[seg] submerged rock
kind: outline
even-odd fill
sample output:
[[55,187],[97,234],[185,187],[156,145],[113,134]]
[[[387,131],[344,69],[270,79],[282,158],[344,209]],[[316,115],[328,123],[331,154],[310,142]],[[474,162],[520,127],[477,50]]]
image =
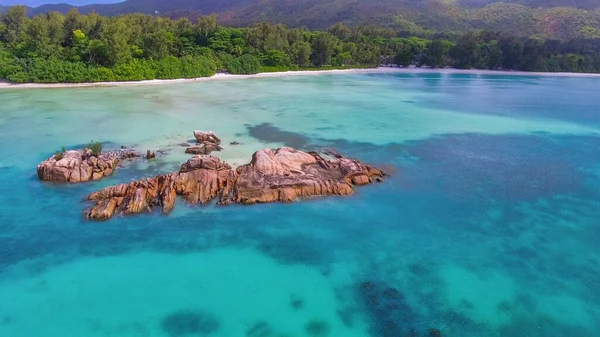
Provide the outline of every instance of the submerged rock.
[[329,336],[331,330],[330,326],[327,322],[318,320],[312,320],[305,325],[305,330],[308,336],[315,337],[325,337]]
[[136,153],[127,149],[111,152],[104,152],[97,156],[93,155],[91,150],[87,149],[65,151],[59,158],[56,154],[41,163],[37,166],[37,173],[40,180],[54,182],[70,182],[72,183],[85,182],[92,180],[98,180],[104,177],[112,174],[122,160],[140,156]]
[[263,321],[260,321],[246,329],[245,334],[246,337],[270,337],[275,335],[275,334],[271,327],[267,322]]
[[179,310],[181,311],[174,312],[163,318],[160,325],[162,329],[168,336],[173,337],[198,336],[208,336],[220,328],[220,322],[209,313],[201,310]]
[[441,332],[437,329],[433,329],[433,328],[429,330],[429,336],[432,337],[442,337],[442,336]]
[[441,337],[442,335],[438,329],[432,328],[427,331],[423,330],[422,326],[425,320],[419,313],[411,307],[404,295],[397,289],[383,282],[368,281],[358,284],[357,289],[358,299],[363,305],[370,318],[371,331],[371,335],[381,337],[414,336],[420,336]]
[[90,195],[88,199],[96,204],[86,212],[86,218],[99,220],[111,218],[115,213],[133,214],[148,211],[157,206],[162,206],[162,213],[168,213],[173,209],[176,195],[180,195],[190,204],[205,204],[219,196],[219,204],[226,205],[234,203],[247,204],[274,202],[290,202],[300,198],[330,195],[348,195],[354,192],[352,185],[363,185],[383,176],[383,172],[353,159],[341,158],[326,160],[314,152],[308,153],[289,148],[281,148],[276,150],[266,149],[255,152],[250,163],[234,169],[230,165],[211,155],[196,155],[183,164],[178,172],[171,173],[105,188]]

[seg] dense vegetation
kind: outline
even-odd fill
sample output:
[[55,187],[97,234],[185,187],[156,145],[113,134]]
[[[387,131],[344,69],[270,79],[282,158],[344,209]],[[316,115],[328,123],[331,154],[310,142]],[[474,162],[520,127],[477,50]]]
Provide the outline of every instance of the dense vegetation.
[[29,18],[26,14],[26,8],[17,6],[0,15],[0,77],[16,82],[87,82],[182,78],[192,78],[212,75],[221,70],[238,74],[250,74],[266,71],[280,71],[307,68],[357,67],[385,65],[418,66],[549,71],[600,72],[600,39],[584,39],[565,41],[513,37],[493,32],[472,32],[461,35],[453,34],[438,34],[407,37],[399,30],[369,26],[348,26],[338,23],[321,32],[263,23],[247,28],[220,27],[215,16],[204,16],[193,22],[185,18],[177,20],[140,14],[106,17],[93,13],[83,16],[74,9],[66,15],[53,12]]
[[[108,16],[136,13],[141,13],[154,15],[156,11],[165,16],[175,19],[187,17],[194,22],[201,15],[216,13],[220,22],[228,26],[250,26],[263,21],[286,24],[291,27],[307,27],[313,29],[324,29],[338,22],[343,22],[349,25],[369,24],[373,23],[396,30],[404,30],[409,35],[440,32],[463,32],[470,29],[492,30],[520,37],[536,36],[542,38],[570,39],[600,37],[600,0],[405,0],[296,0],[292,1],[270,0],[128,0],[120,3],[100,5],[100,4],[78,7],[79,11],[84,14],[95,12]],[[66,14],[73,6],[65,4],[52,4],[29,9],[30,15],[44,14],[50,11],[58,11]]]
[[87,149],[91,150],[93,156],[94,156],[98,157],[102,152],[102,145],[100,142],[96,142],[92,140],[86,147]]

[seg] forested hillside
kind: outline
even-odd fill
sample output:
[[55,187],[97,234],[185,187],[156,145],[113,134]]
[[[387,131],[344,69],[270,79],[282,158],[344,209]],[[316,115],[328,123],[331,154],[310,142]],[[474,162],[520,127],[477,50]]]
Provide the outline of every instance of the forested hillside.
[[600,7],[600,0],[507,0],[459,0],[459,3],[466,6],[482,7],[489,4],[505,2],[506,3],[512,3],[521,4],[532,7],[543,7],[547,8],[554,7],[571,7],[587,9],[595,9]]
[[246,28],[235,28],[220,26],[215,15],[200,17],[195,23],[185,18],[179,20],[139,14],[105,17],[92,13],[84,16],[72,9],[66,16],[54,12],[29,18],[26,14],[26,7],[11,7],[6,14],[0,15],[0,77],[16,82],[86,82],[181,78],[191,78],[212,75],[221,70],[238,74],[305,69],[324,69],[354,67],[372,67],[380,65],[420,66],[543,71],[600,72],[600,39],[583,39],[566,41],[519,38],[495,32],[473,32],[462,35],[433,35],[428,38],[404,36],[394,29],[360,25],[352,27],[339,23],[319,32],[266,23],[262,23]]
[[68,4],[79,6],[91,4],[105,4],[122,2],[125,0],[2,0],[2,5],[6,6],[10,6],[23,5],[25,4],[31,7],[35,7],[46,4],[51,3],[70,3]]
[[[173,18],[187,17],[195,20],[198,16],[214,13],[218,14],[220,23],[232,26],[245,26],[265,21],[273,23],[282,23],[292,27],[308,27],[312,29],[323,29],[339,21],[350,25],[359,24],[375,24],[405,31],[405,34],[427,36],[434,32],[463,32],[470,29],[495,30],[514,35],[564,39],[600,37],[600,0],[517,0],[502,2],[490,0],[298,0],[128,0],[121,3],[113,4],[83,6],[78,8],[81,13],[90,13],[94,11],[102,15],[113,15],[135,13],[156,14]],[[73,6],[63,4],[42,6],[28,10],[31,16],[51,11],[68,12]]]

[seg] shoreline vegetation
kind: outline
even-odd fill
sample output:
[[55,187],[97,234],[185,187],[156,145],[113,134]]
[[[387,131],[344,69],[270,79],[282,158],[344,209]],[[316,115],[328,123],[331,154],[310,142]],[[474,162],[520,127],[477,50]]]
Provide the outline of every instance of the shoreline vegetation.
[[245,28],[224,27],[218,24],[216,15],[202,16],[195,23],[186,18],[175,20],[169,18],[139,14],[103,17],[96,13],[82,15],[74,9],[64,15],[54,11],[28,18],[26,6],[15,6],[0,15],[0,79],[4,79],[3,87],[14,87],[13,83],[26,83],[30,85],[55,84],[63,86],[102,86],[129,83],[154,83],[171,80],[178,81],[197,81],[204,78],[223,78],[222,72],[237,75],[280,76],[314,72],[397,66],[410,69],[448,68],[560,73],[600,73],[600,39],[560,40],[544,40],[536,37],[522,38],[489,31],[474,31],[456,35],[441,33],[429,36],[411,36],[402,31],[386,27],[336,24],[324,30],[311,30],[264,22]]
[[540,72],[509,71],[495,70],[488,70],[445,68],[418,68],[412,67],[408,68],[394,67],[378,67],[376,68],[358,68],[338,69],[265,72],[247,75],[220,73],[211,76],[194,78],[164,79],[145,80],[135,81],[122,81],[75,83],[17,83],[4,80],[0,80],[0,89],[23,89],[68,88],[105,87],[136,86],[145,86],[171,84],[195,83],[207,81],[241,79],[267,78],[301,76],[309,76],[333,74],[370,74],[383,73],[392,74],[396,73],[401,74],[427,74],[466,75],[491,76],[524,76],[547,77],[575,77],[600,78],[600,74],[596,73]]

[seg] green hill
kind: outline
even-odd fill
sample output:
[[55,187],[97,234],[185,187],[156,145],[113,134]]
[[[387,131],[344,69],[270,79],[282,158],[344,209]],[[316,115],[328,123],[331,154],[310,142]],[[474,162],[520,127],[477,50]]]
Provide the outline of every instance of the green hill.
[[[536,36],[563,39],[600,37],[600,0],[586,0],[582,1],[566,0],[518,0],[507,2],[500,2],[492,0],[303,0],[166,0],[128,0],[122,3],[99,5],[90,5],[77,7],[81,13],[89,13],[95,11],[102,15],[115,15],[131,13],[157,14],[174,18],[188,17],[195,20],[198,16],[218,13],[220,22],[233,26],[245,26],[264,21],[286,24],[293,27],[325,28],[339,22],[350,24],[374,24],[391,28],[413,34],[426,35],[436,31],[457,32],[473,29],[495,30],[520,36]],[[67,12],[75,6],[57,4],[29,9],[29,16],[52,11]]]
[[[540,7],[544,8],[559,7],[570,7],[586,9],[595,9],[600,7],[600,1],[596,0],[514,0],[505,2],[512,2],[510,3],[520,4],[532,7]],[[497,3],[503,1],[491,0],[460,0],[461,5],[472,7],[483,7],[490,4]]]

